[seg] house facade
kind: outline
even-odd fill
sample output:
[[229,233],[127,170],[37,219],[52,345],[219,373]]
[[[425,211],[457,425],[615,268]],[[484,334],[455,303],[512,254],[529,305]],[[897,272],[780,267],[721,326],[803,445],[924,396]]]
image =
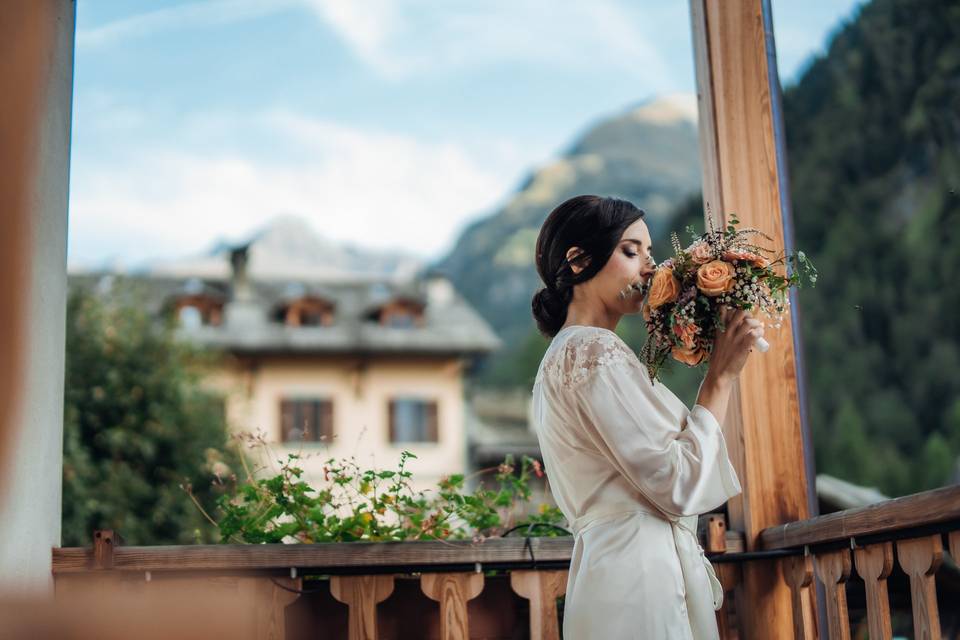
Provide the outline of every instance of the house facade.
[[[259,462],[269,470],[290,453],[299,453],[307,482],[322,484],[326,459],[354,457],[361,467],[394,468],[405,449],[417,456],[406,464],[416,489],[430,489],[442,476],[468,470],[467,410],[465,405],[464,374],[484,355],[500,347],[500,339],[441,274],[427,272],[401,282],[373,277],[321,281],[251,279],[247,271],[247,247],[232,250],[229,279],[153,276],[139,276],[155,313],[174,313],[179,319],[179,337],[223,353],[222,364],[205,382],[222,395],[229,429],[261,435],[268,444]],[[93,276],[75,276],[75,283]]]

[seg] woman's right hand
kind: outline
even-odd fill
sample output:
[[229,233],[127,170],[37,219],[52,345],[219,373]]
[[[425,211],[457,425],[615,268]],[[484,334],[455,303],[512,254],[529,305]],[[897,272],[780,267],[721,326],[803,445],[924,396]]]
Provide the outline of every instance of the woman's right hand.
[[725,306],[721,308],[721,317],[725,326],[724,330],[717,329],[713,349],[711,354],[708,375],[720,379],[731,379],[736,378],[744,366],[748,356],[753,349],[757,339],[764,335],[764,326],[762,322],[752,317],[749,311],[736,309]]

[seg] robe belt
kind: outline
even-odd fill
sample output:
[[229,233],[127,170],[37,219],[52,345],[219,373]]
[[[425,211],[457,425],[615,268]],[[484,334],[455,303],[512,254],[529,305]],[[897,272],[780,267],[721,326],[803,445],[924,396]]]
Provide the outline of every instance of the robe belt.
[[[703,584],[703,572],[705,572],[709,589],[704,595],[712,598],[715,609],[719,609],[723,600],[723,589],[710,562],[705,555],[697,535],[698,516],[694,515],[672,518],[655,508],[636,502],[623,502],[597,505],[575,519],[571,525],[575,538],[579,538],[588,529],[619,516],[632,513],[639,513],[667,521],[671,526],[674,541],[676,546],[685,583],[689,590]],[[699,562],[695,559],[699,556]]]

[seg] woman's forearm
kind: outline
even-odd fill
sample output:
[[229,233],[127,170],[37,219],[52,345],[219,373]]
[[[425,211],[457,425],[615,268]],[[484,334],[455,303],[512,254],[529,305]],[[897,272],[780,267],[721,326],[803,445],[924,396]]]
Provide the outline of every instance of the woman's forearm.
[[727,411],[729,399],[733,386],[734,378],[727,376],[720,376],[708,374],[704,379],[699,390],[696,403],[710,411],[719,423],[723,423]]

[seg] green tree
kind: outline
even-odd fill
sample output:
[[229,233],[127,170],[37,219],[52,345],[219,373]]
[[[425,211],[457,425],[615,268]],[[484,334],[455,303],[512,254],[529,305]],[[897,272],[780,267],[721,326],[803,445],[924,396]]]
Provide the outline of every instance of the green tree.
[[216,541],[216,531],[204,519],[182,487],[189,483],[200,502],[209,510],[215,506],[217,476],[229,475],[232,459],[225,456],[227,436],[222,399],[200,387],[201,375],[215,362],[211,356],[175,339],[173,318],[157,319],[148,312],[143,298],[132,285],[121,281],[107,295],[75,287],[68,300],[64,430],[63,537],[64,545],[88,545],[93,529],[110,528],[119,531],[127,542],[138,544],[175,544]]
[[834,419],[830,434],[828,438],[820,438],[817,443],[823,443],[825,451],[817,460],[823,460],[826,467],[837,471],[841,478],[859,484],[871,484],[877,475],[873,458],[861,415],[855,403],[848,399],[842,403],[839,411]]
[[[908,0],[872,0],[832,37],[826,55],[814,60],[797,83],[784,92],[784,114],[797,245],[807,251],[822,275],[816,287],[799,292],[810,414],[819,471],[874,484],[890,495],[902,495],[950,481],[943,462],[960,454],[960,442],[950,434],[948,407],[960,393],[960,321],[955,311],[960,301],[960,286],[955,276],[960,264],[960,153],[960,130],[956,126],[960,72],[960,46],[955,27],[960,16],[960,2],[913,3]],[[865,473],[859,464],[879,470]]]
[[927,440],[924,446],[922,456],[922,462],[916,469],[918,476],[916,483],[920,489],[931,489],[943,486],[948,483],[954,462],[954,457],[946,440],[940,433],[934,432]]

